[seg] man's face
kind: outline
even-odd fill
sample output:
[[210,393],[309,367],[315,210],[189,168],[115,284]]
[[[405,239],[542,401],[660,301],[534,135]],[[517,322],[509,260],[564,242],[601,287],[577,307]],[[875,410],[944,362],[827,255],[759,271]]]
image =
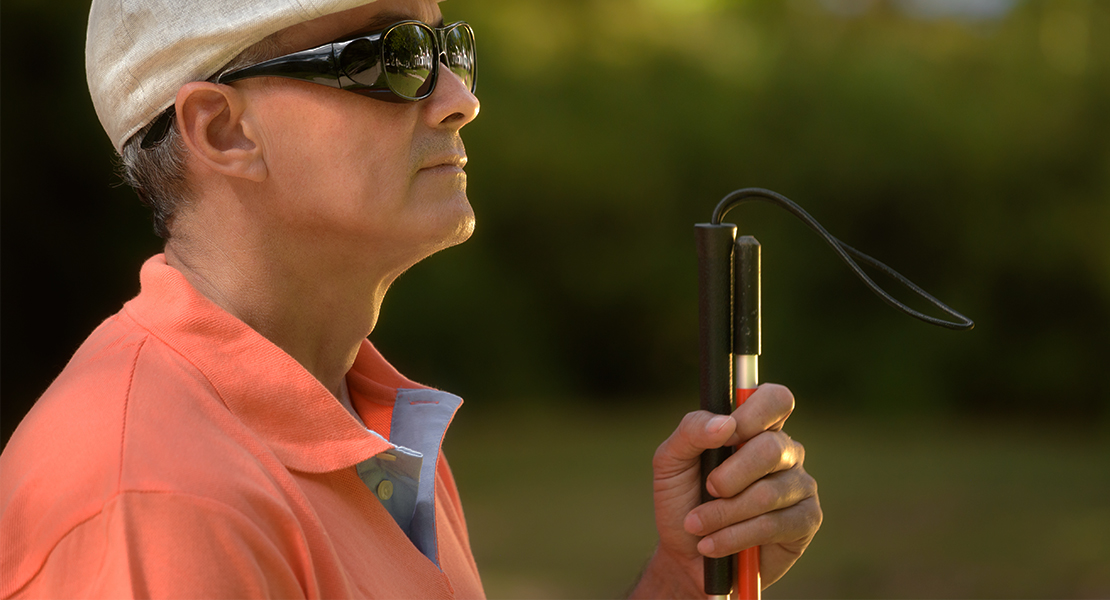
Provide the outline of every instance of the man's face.
[[[248,80],[234,84],[247,95],[265,149],[267,202],[260,225],[273,228],[274,235],[292,236],[286,242],[311,244],[314,250],[333,249],[343,260],[392,260],[410,264],[440,249],[464,241],[473,230],[474,216],[466,196],[465,151],[458,131],[478,114],[479,103],[457,76],[442,66],[434,93],[423,101],[399,103],[386,102],[312,83],[274,78]],[[313,47],[355,34],[375,32],[398,20],[413,19],[440,26],[442,17],[436,0],[380,0],[361,7],[300,24],[283,31],[280,42],[290,51]]]

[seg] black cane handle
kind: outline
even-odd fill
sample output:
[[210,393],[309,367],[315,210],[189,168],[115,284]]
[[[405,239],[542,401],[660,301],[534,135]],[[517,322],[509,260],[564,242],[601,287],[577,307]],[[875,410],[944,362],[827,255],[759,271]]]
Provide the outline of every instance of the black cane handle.
[[[733,256],[736,232],[736,225],[696,224],[695,231],[698,256],[699,300],[700,399],[702,409],[719,414],[730,414],[733,390],[731,356],[732,330]],[[731,591],[735,557],[705,558],[705,593],[711,595],[727,595]],[[732,454],[731,446],[702,452],[701,461],[702,503],[714,499],[705,488],[706,476]]]

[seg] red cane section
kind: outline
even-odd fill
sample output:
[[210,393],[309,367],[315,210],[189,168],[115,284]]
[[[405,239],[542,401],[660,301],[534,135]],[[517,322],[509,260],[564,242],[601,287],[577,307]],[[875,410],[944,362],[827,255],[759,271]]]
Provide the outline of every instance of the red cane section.
[[[760,576],[760,547],[755,547],[741,551],[738,560],[738,573],[735,579],[736,585],[733,597],[740,600],[759,600],[761,595]],[[755,392],[757,388],[736,388],[735,393],[736,405],[738,408],[742,404]]]
[[736,588],[733,597],[742,600],[760,600],[760,548],[756,547],[741,551],[738,561],[739,565]]

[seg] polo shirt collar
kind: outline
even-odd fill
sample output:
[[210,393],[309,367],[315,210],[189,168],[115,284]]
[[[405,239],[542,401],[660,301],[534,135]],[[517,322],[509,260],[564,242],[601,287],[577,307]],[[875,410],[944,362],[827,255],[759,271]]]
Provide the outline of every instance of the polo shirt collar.
[[370,430],[354,418],[327,389],[296,360],[253,329],[196,291],[179,271],[168,265],[161,253],[146,261],[140,273],[141,293],[124,306],[125,313],[192,364],[210,384],[229,411],[264,441],[287,468],[303,472],[319,473],[345,469],[396,446],[388,441],[390,423],[399,390],[427,390],[399,373],[364,339],[347,378],[353,404]]

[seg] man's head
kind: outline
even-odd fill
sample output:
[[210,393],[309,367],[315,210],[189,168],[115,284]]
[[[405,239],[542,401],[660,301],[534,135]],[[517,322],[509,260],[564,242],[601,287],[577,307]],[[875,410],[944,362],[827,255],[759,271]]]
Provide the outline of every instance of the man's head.
[[[211,25],[212,33],[201,35],[186,27],[197,38],[191,43],[167,36],[178,54],[197,48],[207,62],[203,69],[164,65],[180,72],[176,81],[168,85],[152,74],[151,82],[133,81],[131,91],[98,94],[108,73],[119,71],[118,65],[94,66],[104,53],[94,40],[102,37],[96,2],[90,18],[89,65],[90,88],[102,122],[127,162],[142,162],[143,156],[170,167],[171,201],[188,201],[197,194],[232,196],[258,210],[247,216],[259,226],[307,236],[334,235],[374,236],[383,250],[414,244],[427,246],[430,251],[463,240],[472,226],[472,215],[465,197],[464,151],[457,131],[477,114],[478,105],[470,89],[448,69],[441,69],[435,93],[418,102],[388,102],[314,83],[271,77],[250,78],[224,85],[209,81],[227,61],[213,66],[233,51],[241,57],[231,62],[233,67],[383,29],[396,21],[411,19],[438,26],[443,19],[434,0],[384,0],[351,8],[333,0],[325,15],[289,23],[293,16],[274,17],[285,5],[259,16],[221,53],[197,41],[230,38],[225,22]],[[163,104],[176,110],[170,134],[151,148],[141,148],[146,131],[164,110]],[[192,211],[173,205],[166,226]],[[169,100],[156,100],[156,89],[177,87]],[[141,68],[125,65],[137,77],[152,70],[145,62]],[[172,177],[174,155],[180,158],[177,178]],[[189,55],[183,63],[204,62]],[[138,29],[149,16],[143,16],[133,28]],[[210,19],[225,17],[217,10]],[[184,15],[180,2],[173,9]],[[151,56],[167,53],[156,49]]]

